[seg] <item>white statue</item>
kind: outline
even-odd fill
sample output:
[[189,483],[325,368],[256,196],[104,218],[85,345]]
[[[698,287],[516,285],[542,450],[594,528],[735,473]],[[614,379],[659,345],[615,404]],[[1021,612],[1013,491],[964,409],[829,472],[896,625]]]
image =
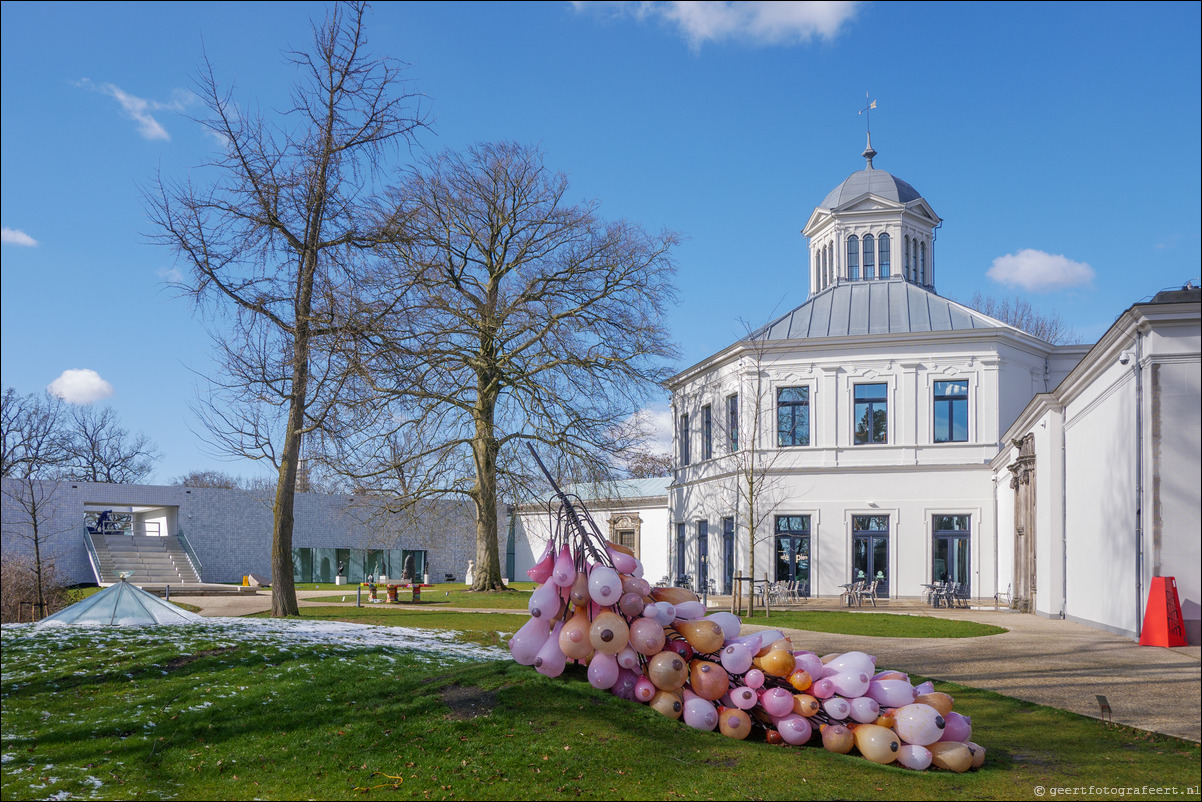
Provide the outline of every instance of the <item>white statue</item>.
[[465,580],[465,584],[469,585],[473,585],[474,571],[474,560],[469,560],[469,562],[466,571]]

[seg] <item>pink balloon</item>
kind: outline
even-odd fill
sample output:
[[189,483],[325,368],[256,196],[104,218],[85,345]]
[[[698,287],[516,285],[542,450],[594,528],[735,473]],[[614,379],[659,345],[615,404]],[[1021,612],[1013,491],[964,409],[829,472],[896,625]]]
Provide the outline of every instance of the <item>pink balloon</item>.
[[706,607],[701,601],[687,601],[679,604],[675,605],[675,614],[677,618],[685,620],[698,620],[702,618],[706,615]]
[[852,672],[857,674],[863,673],[871,677],[875,671],[875,657],[862,652],[853,651],[839,655],[826,664],[827,669],[833,674]]
[[763,672],[758,669],[753,668],[746,672],[744,678],[744,682],[747,687],[754,689],[758,689],[763,686],[765,679]]
[[872,698],[884,707],[899,707],[913,703],[915,696],[914,688],[905,680],[872,680],[869,685],[866,695]]
[[837,696],[835,696],[825,700],[822,704],[823,709],[830,717],[841,721],[846,719],[850,716],[851,710],[851,705],[847,700]]
[[638,653],[628,643],[621,651],[619,651],[616,657],[618,663],[621,668],[634,670],[639,664]]
[[531,618],[509,641],[510,650],[515,661],[521,665],[532,666],[540,650],[550,634],[550,623],[547,619]]
[[946,725],[945,720],[935,708],[925,704],[913,703],[893,710],[893,715],[895,722],[894,730],[901,739],[907,743],[924,746],[937,742],[943,735]]
[[686,690],[685,695],[685,701],[683,717],[687,725],[699,730],[710,731],[716,728],[718,724],[718,712],[712,703]]
[[805,670],[815,680],[821,679],[823,675],[824,666],[818,656],[811,652],[804,652],[802,653],[795,653],[795,661],[797,669]]
[[813,734],[812,726],[807,718],[796,714],[789,714],[775,721],[777,730],[785,742],[792,745],[802,745],[808,742]]
[[621,573],[628,574],[632,574],[636,567],[638,561],[632,556],[617,550],[610,546],[607,546],[607,551],[613,563],[614,568]]
[[546,545],[542,554],[533,567],[527,571],[528,577],[533,581],[541,584],[547,582],[551,575],[554,566],[553,543],[549,541]]
[[528,602],[528,610],[532,617],[538,618],[554,616],[559,609],[561,604],[560,587],[553,583],[544,583],[534,590]]
[[549,636],[535,657],[533,664],[538,672],[552,678],[560,676],[565,668],[567,659],[559,645],[559,635],[563,625],[563,621],[557,621]]
[[640,702],[647,703],[654,697],[658,690],[652,682],[644,676],[640,676],[637,678],[634,690],[634,698]]
[[866,696],[850,699],[851,711],[850,717],[855,721],[861,723],[874,723],[880,714],[880,705],[873,699]]
[[739,643],[731,643],[720,651],[720,659],[724,668],[731,674],[740,674],[745,672],[751,667],[754,655],[748,647]]
[[809,693],[819,699],[828,699],[836,693],[833,681],[829,678],[824,678],[813,682],[809,689]]
[[958,741],[962,742],[971,740],[971,718],[953,711],[945,717],[945,725],[940,741]]
[[760,704],[770,716],[787,716],[793,709],[794,702],[793,694],[781,688],[770,688],[759,690]]
[[853,698],[862,696],[867,692],[870,682],[868,673],[849,671],[829,677],[836,693],[848,698]]
[[759,697],[755,690],[745,686],[736,686],[731,688],[727,694],[733,706],[743,710],[749,710],[759,703]]
[[623,614],[629,618],[634,618],[641,615],[645,608],[645,604],[640,596],[634,593],[625,593],[619,598],[618,605],[619,609]]
[[710,620],[716,622],[722,629],[725,640],[730,640],[738,636],[741,628],[741,622],[737,615],[727,612],[717,612],[705,616],[705,620]]
[[618,603],[621,593],[621,581],[616,571],[606,566],[599,565],[594,567],[589,576],[589,593],[594,602],[602,606],[610,606]]
[[909,744],[902,744],[899,749],[896,762],[904,767],[915,770],[923,770],[929,767],[932,761],[932,753],[924,746]]
[[626,668],[620,668],[617,680],[610,689],[612,693],[620,698],[627,700],[633,700],[636,685],[640,675]]
[[592,686],[601,690],[611,689],[618,681],[619,667],[614,656],[599,652],[595,652],[588,668],[587,674],[589,682]]
[[639,653],[649,657],[654,655],[663,650],[665,643],[665,631],[656,619],[643,617],[637,619],[630,624],[629,644]]
[[576,576],[576,571],[573,558],[566,543],[555,561],[551,576],[552,581],[559,587],[570,587]]

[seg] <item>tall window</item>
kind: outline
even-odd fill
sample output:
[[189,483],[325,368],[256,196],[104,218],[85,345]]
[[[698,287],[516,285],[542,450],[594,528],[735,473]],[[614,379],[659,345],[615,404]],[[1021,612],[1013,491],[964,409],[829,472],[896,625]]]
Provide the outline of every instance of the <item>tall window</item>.
[[855,385],[854,390],[855,425],[854,444],[879,444],[887,442],[887,384],[881,383]]
[[799,446],[809,446],[809,408],[808,387],[778,388],[777,399],[778,447]]
[[874,279],[875,274],[875,266],[874,239],[871,234],[866,234],[863,239],[863,279],[868,280]]
[[829,245],[823,247],[821,252],[822,262],[822,267],[824,280],[823,287],[828,286],[831,282],[829,259],[830,254]]
[[928,282],[927,280],[926,265],[926,254],[925,241],[919,244],[919,268],[920,284],[926,286]]
[[919,267],[918,248],[918,243],[917,238],[912,240],[912,276],[916,282],[920,283],[918,272]]
[[903,249],[904,259],[904,278],[909,281],[912,278],[911,271],[910,244],[910,239],[907,234],[904,238],[904,245]]
[[727,398],[727,420],[728,442],[728,449],[730,453],[736,452],[739,447],[739,428],[738,395],[732,395]]
[[964,442],[968,440],[968,384],[963,381],[937,381],[934,385],[934,442]]
[[685,575],[686,567],[686,555],[685,551],[686,537],[686,523],[677,523],[676,544],[676,575],[678,579]]
[[809,515],[775,516],[775,580],[780,581],[798,582],[799,596],[810,597],[810,548],[811,520]]
[[889,595],[889,515],[871,515],[867,516],[855,515],[853,519],[853,581],[878,581],[877,593],[884,596]]
[[953,582],[958,583],[957,595],[967,598],[970,594],[970,515],[935,515],[933,522],[932,582]]
[[682,467],[689,465],[691,461],[689,443],[690,438],[689,427],[689,417],[687,413],[680,416],[680,425],[679,429],[680,443],[680,462]]
[[694,588],[696,592],[701,593],[705,592],[708,582],[709,575],[708,526],[708,521],[697,521],[696,525],[697,541],[697,582]]
[[859,276],[859,242],[857,237],[853,235],[848,239],[847,244],[848,276],[848,280],[858,280]]
[[731,595],[733,586],[735,525],[735,519],[731,517],[726,517],[722,519],[723,595]]
[[707,460],[712,459],[713,455],[712,444],[712,418],[710,405],[706,405],[702,407],[702,436],[703,440],[702,445],[703,450],[702,459]]
[[891,270],[890,238],[888,234],[881,234],[878,239],[879,265],[879,278],[884,279],[889,278]]

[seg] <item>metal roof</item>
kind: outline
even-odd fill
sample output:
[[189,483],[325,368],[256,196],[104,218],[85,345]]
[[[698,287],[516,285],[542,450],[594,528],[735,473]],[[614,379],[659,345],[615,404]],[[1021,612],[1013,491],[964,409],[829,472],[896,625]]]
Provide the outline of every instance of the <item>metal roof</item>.
[[886,171],[870,168],[852,173],[846,180],[832,190],[821,203],[820,208],[832,209],[867,193],[900,203],[904,203],[921,198],[921,194],[905,181],[897,178]]
[[811,296],[806,302],[751,335],[752,339],[778,340],[880,334],[893,334],[1003,328],[1018,331],[1010,326],[922,288],[899,277],[884,280],[845,281]]
[[595,483],[574,484],[563,488],[567,493],[576,495],[587,501],[602,501],[666,496],[671,477],[653,477],[649,478],[616,480],[601,484]]

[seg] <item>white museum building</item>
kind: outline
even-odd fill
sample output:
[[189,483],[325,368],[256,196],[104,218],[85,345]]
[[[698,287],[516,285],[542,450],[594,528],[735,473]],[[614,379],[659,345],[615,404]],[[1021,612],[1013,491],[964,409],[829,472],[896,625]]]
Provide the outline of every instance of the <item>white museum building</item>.
[[[961,597],[990,600],[1009,591],[1017,609],[1071,619],[1137,638],[1151,576],[1175,575],[1190,643],[1198,643],[1200,584],[1200,399],[1202,395],[1200,293],[1195,287],[1160,294],[1125,311],[1097,345],[1055,346],[937,294],[936,233],[942,219],[913,186],[874,166],[870,143],[865,166],[832,190],[805,223],[811,266],[808,300],[760,330],[670,378],[676,466],[666,497],[668,571],[728,592],[734,573],[796,583],[805,596],[837,596],[854,580],[878,581],[878,597],[921,597],[927,584],[957,582]],[[750,566],[749,525],[755,527],[754,566]]]

